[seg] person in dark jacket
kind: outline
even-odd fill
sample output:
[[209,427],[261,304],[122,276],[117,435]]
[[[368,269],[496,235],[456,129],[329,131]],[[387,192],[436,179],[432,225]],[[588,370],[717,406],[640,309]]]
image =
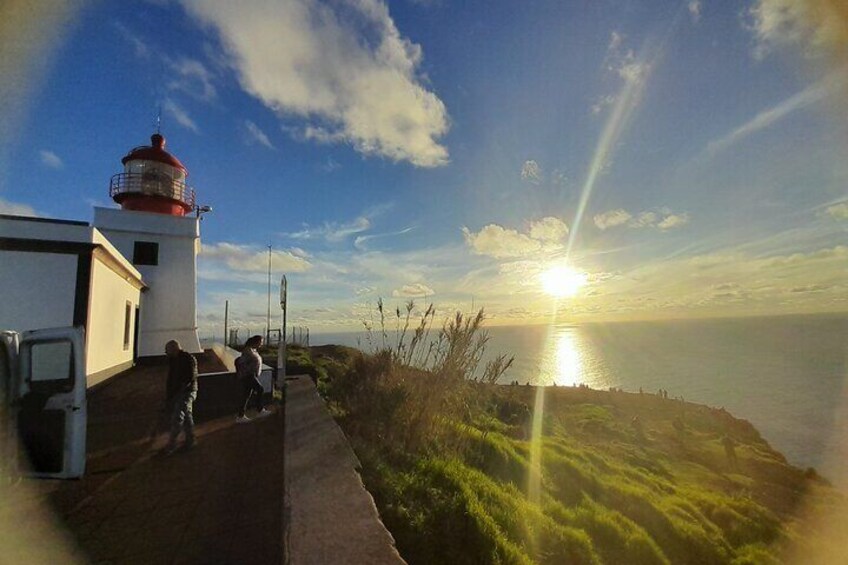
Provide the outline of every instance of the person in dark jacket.
[[181,431],[185,431],[185,439],[184,448],[189,449],[195,445],[194,424],[192,412],[198,389],[198,375],[197,362],[192,355],[182,349],[178,341],[172,340],[166,344],[165,350],[169,363],[169,368],[166,389],[166,407],[171,413],[171,424],[169,441],[164,451],[169,453],[176,449],[177,439]]

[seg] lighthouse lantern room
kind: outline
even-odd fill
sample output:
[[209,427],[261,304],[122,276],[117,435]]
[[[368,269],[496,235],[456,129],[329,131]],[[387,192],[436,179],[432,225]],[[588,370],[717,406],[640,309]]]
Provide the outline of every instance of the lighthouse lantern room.
[[123,171],[111,177],[109,193],[120,209],[95,207],[94,224],[139,271],[148,287],[141,299],[138,344],[140,357],[163,355],[165,343],[172,339],[177,339],[188,352],[200,352],[196,320],[196,258],[200,243],[199,218],[190,214],[195,208],[195,192],[185,183],[189,172],[178,159],[165,150],[165,138],[156,132],[151,138],[151,145],[133,148],[122,160]]

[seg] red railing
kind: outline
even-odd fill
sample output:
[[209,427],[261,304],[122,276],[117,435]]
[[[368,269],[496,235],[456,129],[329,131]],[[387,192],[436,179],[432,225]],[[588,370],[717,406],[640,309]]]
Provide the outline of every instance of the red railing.
[[181,202],[193,209],[195,205],[195,191],[183,182],[171,179],[166,176],[159,176],[148,173],[119,173],[112,177],[110,183],[110,195],[114,200],[116,196],[127,194],[145,194],[167,198]]

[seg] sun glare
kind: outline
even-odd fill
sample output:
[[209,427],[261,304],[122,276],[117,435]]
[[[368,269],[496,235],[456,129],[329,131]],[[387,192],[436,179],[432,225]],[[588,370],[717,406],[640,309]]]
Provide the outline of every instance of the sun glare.
[[575,296],[579,291],[587,282],[587,275],[568,266],[560,265],[549,268],[540,275],[540,281],[545,292],[553,296],[558,298]]

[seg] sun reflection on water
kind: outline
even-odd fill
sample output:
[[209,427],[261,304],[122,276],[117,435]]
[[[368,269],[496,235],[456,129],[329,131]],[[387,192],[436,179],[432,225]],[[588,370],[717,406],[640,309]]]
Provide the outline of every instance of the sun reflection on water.
[[583,383],[585,378],[581,352],[581,347],[577,329],[573,327],[555,327],[551,329],[540,369],[540,384],[547,385],[554,384],[562,386],[570,386]]

